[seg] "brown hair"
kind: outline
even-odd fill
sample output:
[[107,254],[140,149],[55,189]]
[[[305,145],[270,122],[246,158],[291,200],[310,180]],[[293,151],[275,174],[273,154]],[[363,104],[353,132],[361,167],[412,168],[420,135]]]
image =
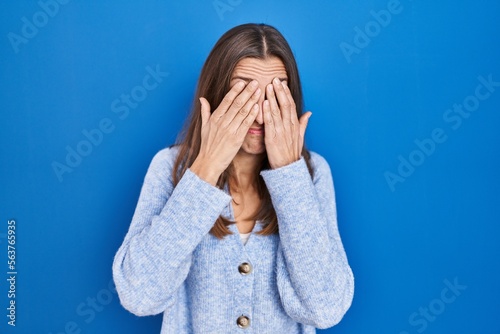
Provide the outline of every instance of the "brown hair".
[[[238,62],[245,58],[265,59],[269,57],[278,57],[284,64],[288,78],[287,82],[296,105],[297,114],[299,119],[303,112],[303,105],[302,90],[295,58],[286,40],[278,30],[271,26],[263,24],[244,24],[228,30],[217,42],[210,53],[202,69],[194,99],[192,111],[184,126],[183,130],[177,139],[177,145],[179,145],[179,152],[173,167],[173,178],[174,186],[177,185],[185,171],[192,165],[199,153],[201,142],[201,118],[199,98],[202,97],[206,98],[212,107],[212,112],[215,110],[229,90],[232,73]],[[278,232],[278,224],[275,210],[272,205],[271,198],[263,179],[259,174],[257,188],[261,202],[261,206],[253,218],[264,223],[263,229],[257,234],[268,235]],[[236,223],[223,216],[219,216],[209,233],[220,239],[232,232],[226,226]],[[230,185],[229,181],[234,182],[233,173],[233,164],[231,163],[218,179],[217,186],[222,190],[226,183]],[[310,155],[304,144],[302,155],[305,160],[312,179],[313,173],[310,160]],[[270,167],[266,155],[260,170],[269,169]]]

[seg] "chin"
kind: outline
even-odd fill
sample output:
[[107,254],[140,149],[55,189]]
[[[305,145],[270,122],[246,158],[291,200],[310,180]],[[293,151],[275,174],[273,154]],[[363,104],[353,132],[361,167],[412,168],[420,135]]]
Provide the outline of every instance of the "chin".
[[266,151],[264,146],[260,147],[242,147],[241,150],[243,152],[250,155],[261,155],[265,153]]

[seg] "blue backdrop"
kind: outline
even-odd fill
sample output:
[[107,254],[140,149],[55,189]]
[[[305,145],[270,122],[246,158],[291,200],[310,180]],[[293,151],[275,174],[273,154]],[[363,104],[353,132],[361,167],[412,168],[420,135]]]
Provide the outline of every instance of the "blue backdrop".
[[341,323],[323,333],[500,333],[499,242],[499,189],[500,93],[499,1],[374,0],[370,1],[257,1],[235,0],[177,1],[95,1],[44,0],[1,2],[0,7],[1,58],[0,121],[0,275],[1,333],[159,333],[161,316],[138,318],[122,308],[112,287],[111,262],[128,229],[147,167],[156,151],[173,143],[190,106],[199,71],[214,42],[229,28],[245,22],[265,22],[280,29],[292,46],[301,72],[307,110],[314,111],[307,132],[307,146],[329,160],[335,182],[340,230],[356,282],[354,303]]

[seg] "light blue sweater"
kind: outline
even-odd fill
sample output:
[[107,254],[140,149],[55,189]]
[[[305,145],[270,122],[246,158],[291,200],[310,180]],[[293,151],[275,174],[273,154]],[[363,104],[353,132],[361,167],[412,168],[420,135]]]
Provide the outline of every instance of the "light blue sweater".
[[[161,334],[217,334],[232,333],[275,334],[316,333],[315,328],[328,328],[338,323],[351,305],[355,283],[337,228],[335,197],[330,169],[325,159],[311,151],[315,180],[310,177],[304,158],[281,168],[261,172],[270,194],[278,218],[279,234],[264,236],[252,234],[262,229],[262,225],[257,222],[246,245],[242,243],[235,223],[228,227],[234,233],[220,240],[208,233],[219,214],[234,219],[230,196],[227,189],[221,190],[204,181],[188,169],[174,189],[172,182],[172,168],[178,147],[164,149],[156,154],[147,172],[130,228],[114,259],[113,276],[121,303],[129,311],[140,316],[164,313]],[[245,262],[250,263],[251,271],[245,275],[240,273],[239,266]],[[237,323],[237,318],[246,316],[248,327],[242,329]]]

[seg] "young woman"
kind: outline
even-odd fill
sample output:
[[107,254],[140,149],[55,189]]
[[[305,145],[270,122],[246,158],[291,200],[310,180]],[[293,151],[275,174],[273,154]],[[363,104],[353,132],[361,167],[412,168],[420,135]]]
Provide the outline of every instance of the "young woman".
[[304,135],[311,112],[304,113],[301,86],[296,63],[288,43],[276,29],[267,25],[246,24],[234,28],[225,33],[213,48],[201,72],[195,97],[197,102],[177,144],[157,153],[148,169],[130,228],[114,260],[113,275],[121,303],[126,309],[139,316],[163,313],[162,333],[287,333],[315,333],[315,328],[328,328],[339,322],[351,304],[354,288],[353,276],[338,232],[333,184],[329,165],[320,155],[305,149]]

